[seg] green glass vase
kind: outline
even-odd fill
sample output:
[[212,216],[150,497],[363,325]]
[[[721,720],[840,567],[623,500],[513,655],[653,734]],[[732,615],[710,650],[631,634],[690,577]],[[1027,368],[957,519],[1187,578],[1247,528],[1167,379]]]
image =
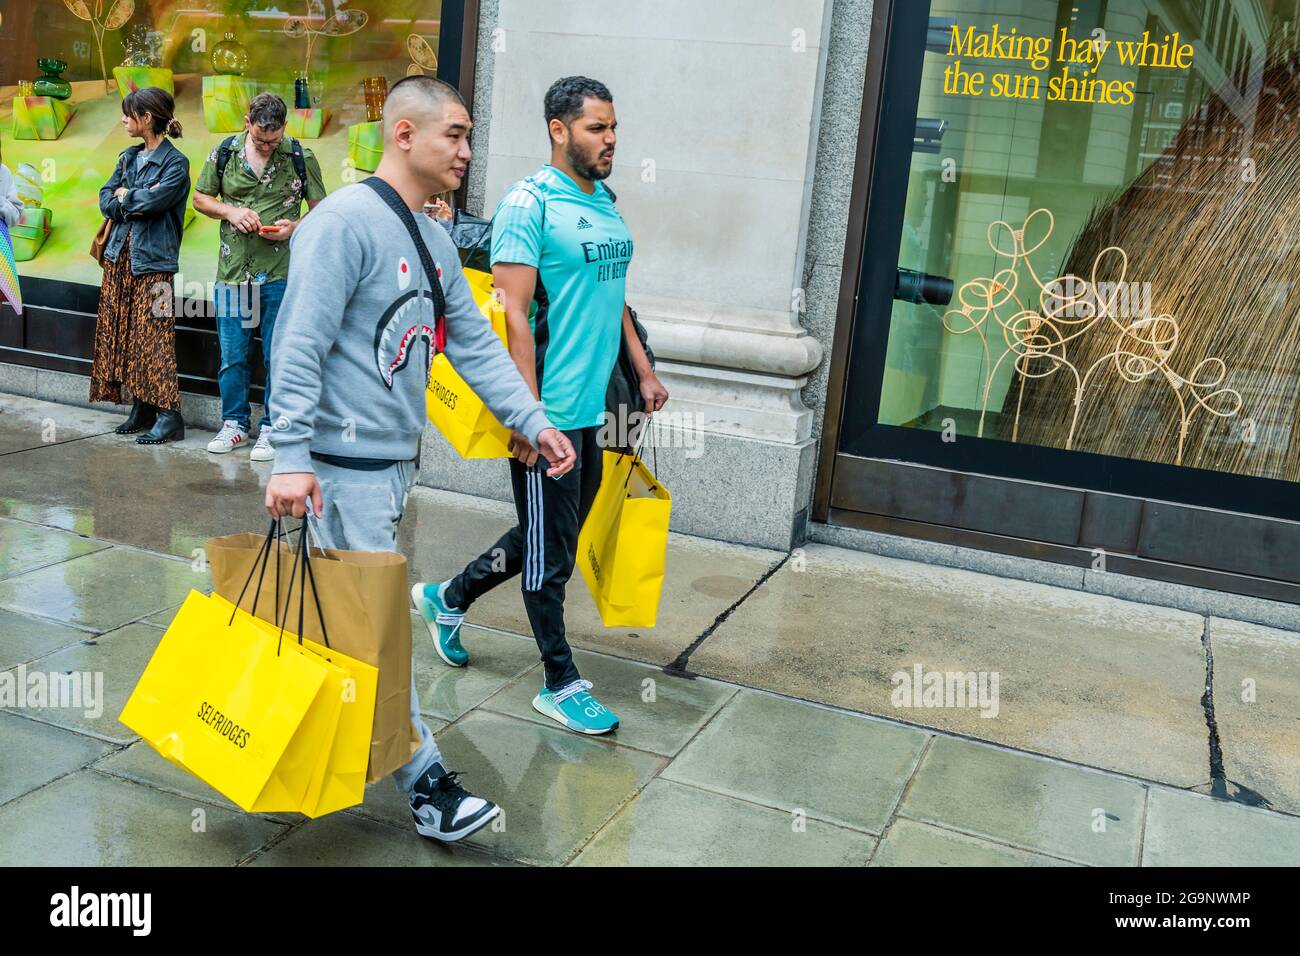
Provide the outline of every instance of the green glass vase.
[[33,91],[34,95],[56,98],[61,100],[70,98],[72,92],[70,83],[59,75],[68,68],[66,62],[51,58],[38,58],[37,64],[43,75],[33,83]]
[[231,32],[224,35],[224,39],[214,46],[211,55],[211,61],[214,72],[220,75],[244,75],[248,67],[249,58],[247,50]]

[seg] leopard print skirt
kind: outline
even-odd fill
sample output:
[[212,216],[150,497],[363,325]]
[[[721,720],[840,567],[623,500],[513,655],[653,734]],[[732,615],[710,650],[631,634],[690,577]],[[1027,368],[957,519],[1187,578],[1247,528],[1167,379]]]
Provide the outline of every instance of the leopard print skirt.
[[180,402],[175,350],[173,273],[132,274],[130,262],[130,235],[114,262],[105,261],[96,327],[89,399],[121,404],[133,399],[167,410],[180,411]]

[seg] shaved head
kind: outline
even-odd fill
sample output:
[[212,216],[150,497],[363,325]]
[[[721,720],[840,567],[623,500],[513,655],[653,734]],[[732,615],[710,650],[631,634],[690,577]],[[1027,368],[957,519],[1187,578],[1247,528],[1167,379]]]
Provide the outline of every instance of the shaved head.
[[466,111],[464,100],[456,89],[448,83],[433,77],[416,75],[404,78],[393,85],[384,103],[383,109],[385,141],[391,139],[397,123],[404,119],[418,127],[443,119],[449,105],[459,107],[458,113]]
[[433,77],[411,75],[393,85],[383,106],[384,152],[376,173],[399,189],[412,209],[420,209],[428,196],[458,190],[464,180],[472,154],[468,139],[472,122],[462,97],[454,87]]

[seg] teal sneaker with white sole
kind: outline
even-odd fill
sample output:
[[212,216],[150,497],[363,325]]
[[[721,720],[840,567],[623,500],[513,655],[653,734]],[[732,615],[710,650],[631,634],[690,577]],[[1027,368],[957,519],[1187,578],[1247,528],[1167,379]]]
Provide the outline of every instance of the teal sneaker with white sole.
[[533,708],[540,713],[553,719],[567,728],[579,733],[594,735],[609,733],[619,726],[619,717],[599,702],[589,691],[593,685],[587,680],[578,680],[557,691],[551,691],[544,687],[532,701]]
[[459,631],[465,616],[464,612],[448,607],[443,596],[448,582],[435,583],[417,583],[411,590],[412,601],[426,624],[438,656],[450,666],[463,667],[469,663],[469,655],[460,642]]

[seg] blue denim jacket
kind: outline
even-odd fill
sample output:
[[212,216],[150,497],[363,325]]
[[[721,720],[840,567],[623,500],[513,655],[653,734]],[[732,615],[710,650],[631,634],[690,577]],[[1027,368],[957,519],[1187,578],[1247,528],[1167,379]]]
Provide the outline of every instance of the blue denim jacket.
[[[112,176],[100,191],[99,210],[114,223],[105,251],[105,260],[115,262],[130,231],[131,270],[134,275],[177,272],[179,251],[184,225],[184,217],[191,186],[188,158],[165,137],[142,167],[137,169],[137,157],[144,145],[138,144],[123,151]],[[128,190],[120,200],[114,197],[114,192],[124,185]]]

